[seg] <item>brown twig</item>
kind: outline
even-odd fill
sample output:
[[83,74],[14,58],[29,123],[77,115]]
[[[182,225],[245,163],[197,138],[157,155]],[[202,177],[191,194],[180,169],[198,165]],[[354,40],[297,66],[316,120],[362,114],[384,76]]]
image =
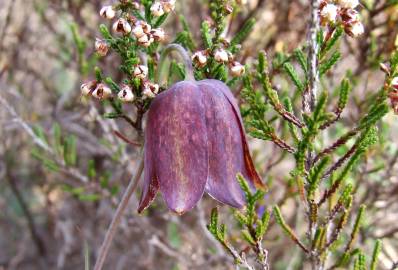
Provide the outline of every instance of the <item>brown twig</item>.
[[101,246],[99,254],[93,270],[102,270],[107,255],[113,239],[124,212],[132,195],[136,188],[144,168],[144,161],[141,157],[136,173],[130,182],[126,190],[123,195],[122,199],[117,209],[110,225],[105,236],[105,238]]

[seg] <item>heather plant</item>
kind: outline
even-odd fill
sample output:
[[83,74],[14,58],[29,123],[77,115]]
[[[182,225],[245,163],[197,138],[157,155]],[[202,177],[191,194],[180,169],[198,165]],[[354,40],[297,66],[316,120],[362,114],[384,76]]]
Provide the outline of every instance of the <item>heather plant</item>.
[[[380,152],[389,151],[387,137],[391,131],[383,118],[398,112],[398,52],[373,52],[362,65],[377,67],[369,71],[384,75],[384,83],[366,95],[359,94],[359,74],[343,64],[343,43],[358,40],[369,34],[364,23],[383,11],[396,7],[398,1],[385,1],[381,5],[374,1],[312,0],[309,11],[307,38],[293,48],[270,53],[266,49],[253,52],[249,58],[245,49],[246,41],[257,24],[255,16],[248,16],[236,29],[232,27],[234,20],[241,15],[245,1],[216,0],[206,2],[209,17],[201,22],[199,34],[191,30],[186,18],[179,16],[177,7],[184,1],[164,0],[120,0],[100,8],[98,13],[102,21],[99,30],[100,35],[92,41],[95,54],[86,60],[87,41],[80,36],[77,26],[72,24],[71,30],[79,61],[79,70],[86,75],[92,70],[92,78],[81,83],[80,104],[94,108],[104,126],[111,130],[115,120],[127,127],[128,135],[118,130],[113,131],[113,137],[103,142],[111,151],[107,154],[110,164],[128,164],[133,159],[135,165],[128,168],[133,175],[119,202],[96,258],[94,269],[103,269],[114,237],[121,223],[130,198],[136,194],[140,195],[137,220],[151,214],[151,209],[162,206],[153,202],[158,192],[162,194],[161,204],[177,214],[176,218],[180,220],[187,211],[199,211],[203,194],[207,193],[225,208],[216,207],[206,212],[208,233],[212,239],[213,249],[222,248],[237,269],[377,269],[383,242],[374,235],[366,239],[373,217],[366,211],[374,211],[375,205],[366,199],[373,191],[363,190],[368,177],[392,177],[397,156],[388,164]],[[71,184],[63,184],[63,191],[83,202],[99,202],[107,198],[115,200],[122,187],[110,181],[113,172],[101,173],[94,159],[88,161],[86,174],[79,171],[79,156],[76,136],[63,134],[59,124],[53,124],[51,136],[47,136],[41,127],[23,127],[36,140],[32,155],[49,170],[67,175],[84,183],[78,187]],[[293,254],[290,262],[274,262],[272,241],[289,238],[283,252]],[[167,19],[175,17],[182,24],[182,31],[175,33],[166,31]],[[104,68],[98,62],[109,57],[116,62],[117,71]],[[276,177],[267,172],[284,161],[289,167]],[[349,102],[358,105],[358,114],[351,118]],[[115,137],[126,143],[131,153],[120,147]],[[367,168],[368,161],[374,159],[375,167]],[[294,221],[290,209],[291,203],[295,205]],[[362,9],[370,13],[369,19],[363,15]],[[92,268],[86,255],[86,269]],[[375,185],[383,183],[378,179]]]

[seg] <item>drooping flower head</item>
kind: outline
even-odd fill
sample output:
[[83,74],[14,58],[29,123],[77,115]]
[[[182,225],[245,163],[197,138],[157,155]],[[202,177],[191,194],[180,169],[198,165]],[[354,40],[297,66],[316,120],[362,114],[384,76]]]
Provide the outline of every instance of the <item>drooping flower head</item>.
[[245,203],[244,195],[236,179],[236,173],[242,173],[252,186],[264,187],[255,169],[250,155],[238,106],[228,87],[222,82],[215,80],[204,80],[199,82],[191,81],[183,81],[176,84],[168,90],[157,95],[149,108],[145,138],[145,157],[144,186],[138,211],[141,212],[150,205],[159,190],[162,194],[168,208],[177,213],[181,214],[193,208],[201,198],[205,192],[218,201],[238,208],[242,207]]

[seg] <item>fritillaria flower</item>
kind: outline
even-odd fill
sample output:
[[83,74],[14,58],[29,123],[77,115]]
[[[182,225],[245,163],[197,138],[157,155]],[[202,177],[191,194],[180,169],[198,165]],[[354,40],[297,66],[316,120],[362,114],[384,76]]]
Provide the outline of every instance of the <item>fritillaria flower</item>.
[[239,208],[245,205],[245,197],[236,179],[236,173],[242,173],[252,186],[263,187],[261,180],[256,172],[250,155],[238,106],[228,87],[222,82],[215,80],[204,80],[199,82],[191,81],[178,82],[168,90],[157,95],[150,105],[145,136],[145,157],[144,185],[138,210],[140,213],[150,205],[159,190],[162,194],[168,208],[177,213],[181,214],[193,208],[198,202],[205,192],[218,201],[234,207]]

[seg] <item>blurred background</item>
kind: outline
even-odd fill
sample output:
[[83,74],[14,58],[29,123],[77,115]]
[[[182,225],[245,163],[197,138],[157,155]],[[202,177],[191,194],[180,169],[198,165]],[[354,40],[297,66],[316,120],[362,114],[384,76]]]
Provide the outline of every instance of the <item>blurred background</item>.
[[[117,204],[136,167],[137,149],[126,144],[114,135],[113,131],[118,130],[133,140],[138,135],[122,122],[103,118],[106,109],[95,102],[80,99],[81,82],[92,78],[93,67],[97,65],[116,79],[121,79],[118,70],[119,60],[115,55],[99,59],[94,52],[94,40],[99,36],[98,27],[100,23],[108,23],[98,16],[101,6],[112,2],[100,0],[0,0],[0,269],[83,269],[86,262],[95,258]],[[181,217],[168,213],[159,195],[153,206],[142,217],[136,214],[138,192],[133,198],[112,246],[105,269],[233,269],[231,259],[206,231],[209,210],[217,204],[206,197],[196,209]],[[393,264],[398,260],[398,117],[391,113],[380,126],[382,138],[358,170],[358,179],[352,179],[359,184],[354,208],[363,202],[369,206],[359,242],[370,255],[376,237],[383,239],[380,269],[394,269]],[[376,8],[369,10],[364,6],[360,8],[366,32],[360,39],[347,38],[342,44],[343,60],[324,83],[333,88],[347,71],[356,76],[356,86],[348,108],[343,115],[343,123],[349,126],[356,122],[373,93],[383,85],[384,75],[378,68],[379,62],[384,61],[397,46],[398,22],[397,6],[387,8],[388,0],[375,1]],[[259,50],[264,50],[272,57],[284,52],[291,52],[306,40],[309,0],[250,0],[240,1],[241,11],[231,21],[228,32],[233,33],[239,29],[247,18],[257,18],[256,28],[245,41],[239,58],[241,62],[251,63]],[[251,140],[251,149],[260,173],[273,184],[267,198],[271,204],[279,203],[287,220],[298,232],[305,230],[301,207],[292,197],[292,188],[287,181],[293,160],[285,157],[280,150],[269,143]],[[270,251],[270,263],[274,269],[308,269],[297,247],[272,224],[263,245]],[[180,16],[185,16],[200,49],[200,26],[202,21],[209,18],[207,1],[186,0],[177,2],[176,12],[168,18],[165,30],[171,43],[179,32],[184,31]],[[222,220],[231,228],[237,226],[229,208],[221,206]],[[344,126],[337,126],[332,132],[344,133]],[[287,92],[287,83],[281,80],[280,88]]]

